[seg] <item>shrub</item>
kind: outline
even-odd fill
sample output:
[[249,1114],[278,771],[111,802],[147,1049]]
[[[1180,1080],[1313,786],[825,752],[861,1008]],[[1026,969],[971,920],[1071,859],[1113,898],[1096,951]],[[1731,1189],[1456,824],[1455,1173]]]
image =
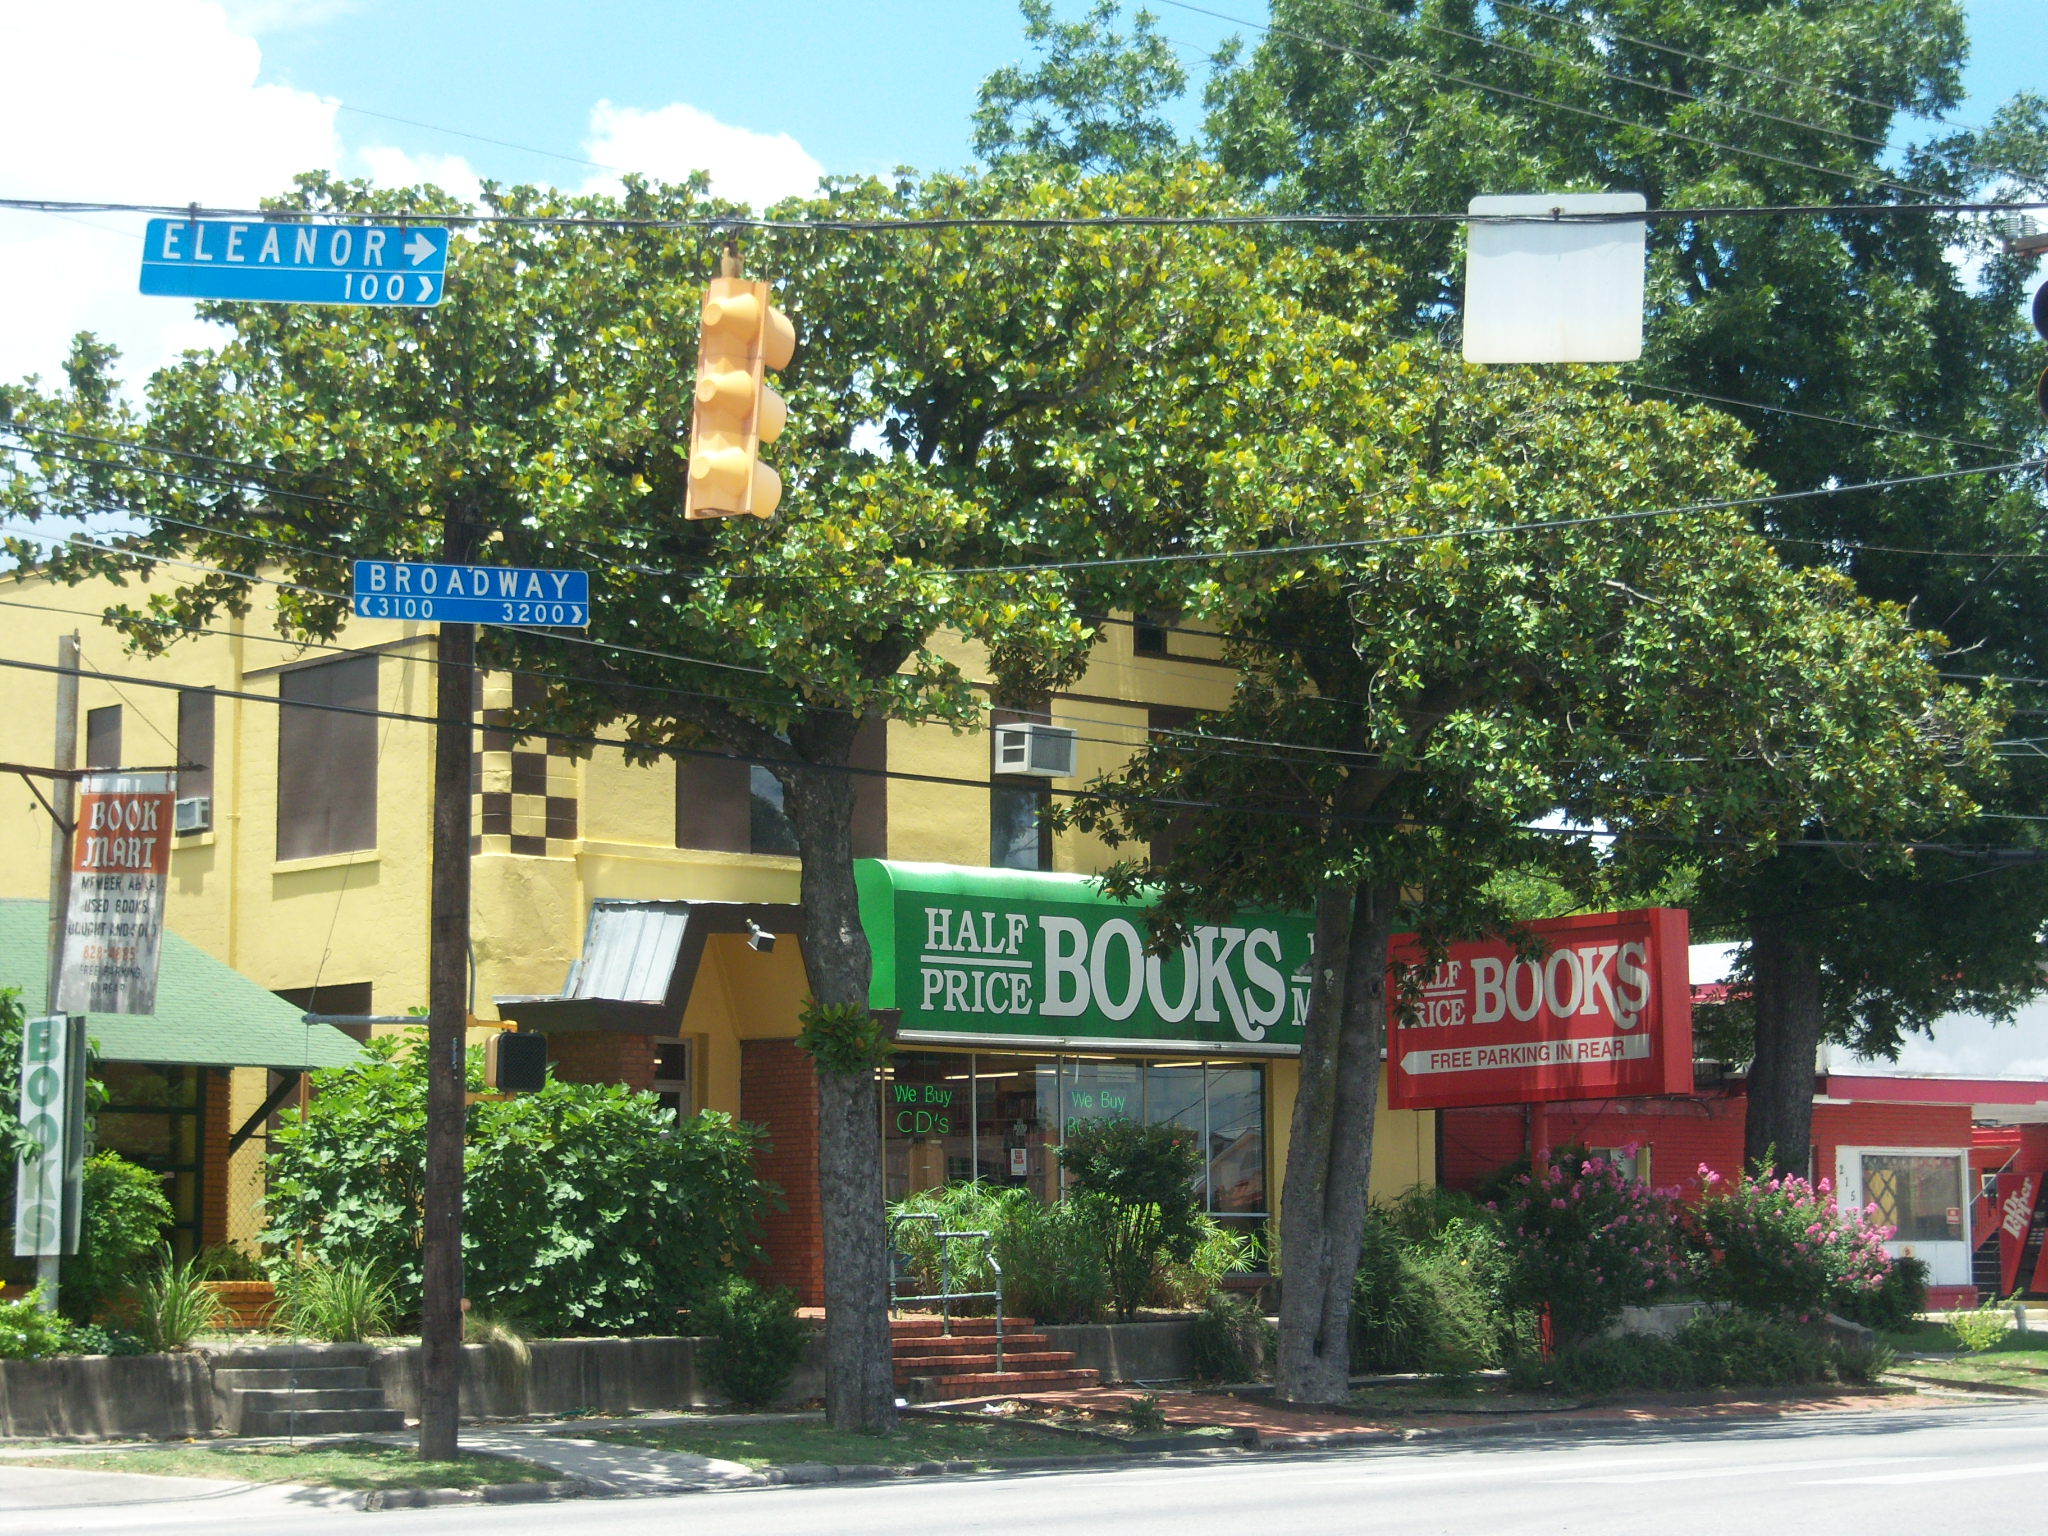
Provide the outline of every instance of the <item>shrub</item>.
[[1543,1388],[1569,1395],[1593,1395],[1622,1391],[1665,1391],[1803,1385],[1826,1381],[1832,1376],[1854,1381],[1872,1380],[1890,1365],[1890,1354],[1879,1345],[1840,1346],[1772,1315],[1726,1310],[1699,1313],[1673,1336],[1621,1335],[1581,1341],[1544,1360],[1527,1353],[1509,1360],[1510,1381],[1522,1390]]
[[13,1300],[0,1300],[0,1359],[41,1359],[64,1352],[68,1338],[67,1324],[61,1316],[44,1310],[41,1305],[41,1290],[40,1285],[27,1296]]
[[1167,1423],[1165,1411],[1156,1394],[1145,1392],[1137,1395],[1124,1407],[1123,1418],[1129,1428],[1139,1434],[1154,1434],[1165,1430]]
[[203,1247],[195,1256],[195,1263],[209,1280],[235,1282],[260,1281],[271,1278],[260,1261],[234,1243],[222,1242]]
[[1390,1207],[1373,1206],[1368,1211],[1352,1303],[1352,1362],[1355,1370],[1420,1371],[1459,1376],[1495,1364],[1513,1322],[1501,1299],[1501,1250],[1496,1228],[1477,1205],[1453,1200],[1405,1200]]
[[1946,1318],[1946,1324],[1963,1351],[1973,1354],[1992,1349],[2008,1336],[2010,1317],[2008,1311],[1994,1298],[1975,1309],[1954,1311]]
[[314,1254],[293,1263],[280,1264],[274,1272],[278,1302],[277,1321],[283,1328],[329,1342],[360,1342],[392,1331],[397,1305],[391,1281],[374,1260],[347,1257],[332,1261]]
[[1215,1218],[1203,1212],[1195,1215],[1196,1241],[1184,1260],[1163,1254],[1156,1259],[1147,1298],[1150,1304],[1166,1308],[1187,1309],[1201,1308],[1218,1293],[1226,1276],[1248,1272],[1253,1266],[1255,1244],[1251,1236],[1224,1228]]
[[[754,1177],[752,1158],[761,1133],[715,1112],[679,1120],[654,1097],[617,1086],[550,1083],[539,1093],[476,1103],[468,1111],[463,1248],[468,1295],[486,1309],[520,1317],[539,1333],[670,1330],[678,1310],[711,1293],[722,1276],[756,1255],[757,1212],[773,1192]],[[425,1060],[415,1037],[383,1037],[369,1042],[359,1063],[315,1074],[317,1093],[303,1117],[291,1112],[271,1144],[268,1242],[281,1249],[298,1244],[327,1262],[366,1261],[389,1279],[401,1313],[415,1311],[421,1284],[419,1247],[424,1176]]]
[[1548,1310],[1557,1344],[1564,1348],[1594,1337],[1618,1319],[1623,1307],[1651,1301],[1681,1278],[1670,1197],[1626,1176],[1605,1159],[1563,1151],[1535,1174],[1518,1175],[1499,1204],[1504,1260],[1502,1295],[1511,1306]]
[[1686,1322],[1676,1339],[1694,1362],[1697,1386],[1710,1388],[1807,1384],[1827,1380],[1832,1355],[1827,1341],[1771,1315],[1737,1310],[1702,1311]]
[[1804,1320],[1833,1310],[1850,1317],[1869,1307],[1900,1304],[1905,1293],[1881,1300],[1894,1264],[1882,1245],[1893,1230],[1867,1222],[1863,1213],[1838,1209],[1825,1179],[1817,1187],[1795,1177],[1745,1173],[1731,1183],[1703,1164],[1699,1171],[1701,1194],[1684,1215],[1689,1237],[1701,1260],[1694,1268],[1700,1293],[1744,1309]]
[[707,1331],[713,1340],[705,1361],[708,1380],[730,1401],[745,1407],[765,1406],[780,1399],[801,1360],[811,1329],[797,1314],[794,1294],[785,1287],[765,1288],[742,1277],[732,1277],[692,1312],[692,1322]]
[[1201,1238],[1195,1185],[1202,1169],[1193,1131],[1171,1122],[1142,1123],[1125,1117],[1080,1120],[1068,1126],[1059,1157],[1076,1191],[1071,1198],[1099,1223],[1111,1295],[1120,1319],[1130,1319],[1148,1295],[1156,1265],[1162,1256],[1185,1262]]
[[[1003,1276],[1006,1309],[1050,1324],[1093,1322],[1110,1296],[1101,1233],[1084,1211],[1066,1202],[1043,1203],[1028,1188],[963,1183],[919,1192],[891,1207],[891,1214],[923,1213],[937,1216],[944,1231],[989,1231]],[[892,1229],[916,1292],[935,1295],[941,1280],[939,1246],[930,1221],[896,1223]],[[958,1241],[949,1244],[954,1291],[992,1290],[994,1279],[978,1243]],[[993,1301],[961,1303],[955,1310],[973,1315],[992,1311]]]
[[1545,1389],[1570,1396],[1595,1395],[1624,1391],[1673,1391],[1690,1389],[1698,1384],[1696,1361],[1690,1352],[1676,1339],[1652,1335],[1627,1335],[1583,1340],[1546,1358],[1527,1352],[1514,1355],[1509,1364],[1509,1380],[1520,1391]]
[[164,1228],[173,1220],[173,1210],[162,1192],[160,1176],[106,1150],[85,1160],[81,1183],[80,1251],[64,1259],[60,1272],[60,1308],[73,1322],[88,1323],[100,1317],[117,1294],[132,1283],[139,1262],[160,1245]]
[[1250,1298],[1219,1291],[1210,1297],[1191,1323],[1190,1344],[1194,1375],[1200,1380],[1219,1382],[1250,1382],[1262,1378],[1275,1346],[1276,1330]]
[[1836,1370],[1844,1381],[1857,1384],[1873,1384],[1896,1366],[1897,1352],[1883,1341],[1874,1339],[1855,1343],[1839,1343],[1835,1349]]
[[198,1334],[218,1329],[225,1311],[194,1262],[175,1260],[165,1248],[157,1271],[138,1285],[133,1292],[136,1332],[151,1351],[164,1352],[186,1349]]
[[1852,1289],[1836,1292],[1833,1310],[1843,1317],[1873,1329],[1897,1329],[1913,1321],[1927,1306],[1929,1270],[1926,1262],[1913,1255],[1892,1257],[1889,1267],[1876,1290]]

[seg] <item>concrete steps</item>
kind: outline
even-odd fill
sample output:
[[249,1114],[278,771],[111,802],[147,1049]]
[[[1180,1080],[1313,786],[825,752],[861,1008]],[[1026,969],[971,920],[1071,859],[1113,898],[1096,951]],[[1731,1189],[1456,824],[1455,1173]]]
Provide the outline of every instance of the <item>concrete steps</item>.
[[368,1345],[311,1345],[227,1349],[211,1353],[214,1389],[230,1433],[247,1436],[271,1436],[388,1433],[405,1428],[403,1412],[386,1406],[382,1390],[370,1377],[373,1352]]
[[1049,1337],[1033,1331],[1033,1319],[1004,1317],[1002,1370],[996,1370],[994,1318],[955,1318],[948,1333],[944,1319],[935,1316],[891,1319],[892,1353],[896,1385],[911,1398],[924,1401],[1020,1392],[1065,1390],[1098,1384],[1098,1371],[1073,1367],[1074,1353],[1049,1348]]

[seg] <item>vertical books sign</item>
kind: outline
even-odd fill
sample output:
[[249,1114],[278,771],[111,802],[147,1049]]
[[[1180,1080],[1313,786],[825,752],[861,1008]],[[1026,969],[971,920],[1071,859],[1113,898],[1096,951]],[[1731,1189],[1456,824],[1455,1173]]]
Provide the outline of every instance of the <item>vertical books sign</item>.
[[82,1021],[59,1016],[28,1019],[24,1028],[20,1080],[20,1120],[24,1132],[39,1150],[22,1155],[17,1162],[14,1251],[17,1257],[43,1257],[77,1252],[79,1216],[78,1191],[83,1152],[83,1111],[84,1039]]
[[57,1006],[66,1013],[151,1014],[155,1008],[175,791],[174,773],[108,773],[87,774],[82,783],[72,849],[69,902],[63,941]]

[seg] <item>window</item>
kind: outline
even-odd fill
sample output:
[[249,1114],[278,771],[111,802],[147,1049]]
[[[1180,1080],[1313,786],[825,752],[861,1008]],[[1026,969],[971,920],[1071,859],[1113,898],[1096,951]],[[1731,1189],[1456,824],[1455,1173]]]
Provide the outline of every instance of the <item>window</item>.
[[200,796],[211,798],[214,793],[213,763],[215,719],[215,695],[211,690],[180,690],[178,697],[177,752],[179,761],[178,794],[181,798]]
[[1863,1201],[1876,1206],[1878,1222],[1895,1227],[1897,1242],[1956,1241],[1964,1239],[1962,1201],[1963,1179],[1962,1158],[1956,1154],[1868,1153],[1861,1154]]
[[[995,775],[991,756],[989,866],[1029,870],[1052,869],[1053,835],[1045,815],[1050,805],[1050,786],[1043,778]],[[1046,712],[996,708],[989,712],[991,755],[997,725],[1047,720]]]
[[366,656],[290,670],[280,675],[279,737],[276,857],[284,861],[376,847],[377,834],[377,722],[372,715],[349,710],[374,710],[377,704],[377,657]]
[[107,1096],[96,1114],[96,1138],[99,1149],[110,1150],[162,1177],[164,1192],[174,1211],[167,1237],[176,1258],[189,1258],[199,1249],[204,1187],[202,1067],[106,1062],[97,1070]]
[[1167,615],[1156,612],[1146,612],[1136,616],[1133,623],[1133,651],[1138,656],[1167,656],[1169,652],[1170,619]]
[[[677,759],[676,847],[766,855],[794,856],[799,852],[795,833],[785,810],[783,785],[769,769],[737,757],[690,755]],[[851,848],[855,857],[880,857],[885,852],[887,817],[885,766],[885,722],[871,719],[861,725],[848,758],[851,768],[876,770],[855,776]]]
[[693,1115],[696,1111],[692,1066],[694,1055],[694,1040],[656,1041],[654,1045],[654,1075],[649,1087],[662,1104],[680,1119]]
[[118,704],[89,710],[86,717],[86,767],[90,769],[118,769],[122,764],[122,708]]
[[1648,1184],[1650,1178],[1651,1152],[1648,1144],[1640,1144],[1629,1150],[1612,1147],[1595,1147],[1589,1149],[1590,1154],[1606,1160],[1613,1169],[1624,1178]]

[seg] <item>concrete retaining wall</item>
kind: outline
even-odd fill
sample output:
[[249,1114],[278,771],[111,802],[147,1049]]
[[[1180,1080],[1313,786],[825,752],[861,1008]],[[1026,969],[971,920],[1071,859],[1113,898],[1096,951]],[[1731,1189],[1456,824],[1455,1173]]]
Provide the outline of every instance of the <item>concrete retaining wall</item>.
[[209,1363],[203,1354],[192,1352],[168,1355],[63,1357],[31,1361],[0,1361],[0,1436],[31,1438],[180,1438],[211,1435],[218,1427]]
[[1100,1371],[1102,1382],[1165,1381],[1192,1376],[1192,1321],[1177,1319],[1117,1324],[1048,1325],[1035,1330],[1048,1336],[1051,1349],[1073,1351],[1076,1366]]

